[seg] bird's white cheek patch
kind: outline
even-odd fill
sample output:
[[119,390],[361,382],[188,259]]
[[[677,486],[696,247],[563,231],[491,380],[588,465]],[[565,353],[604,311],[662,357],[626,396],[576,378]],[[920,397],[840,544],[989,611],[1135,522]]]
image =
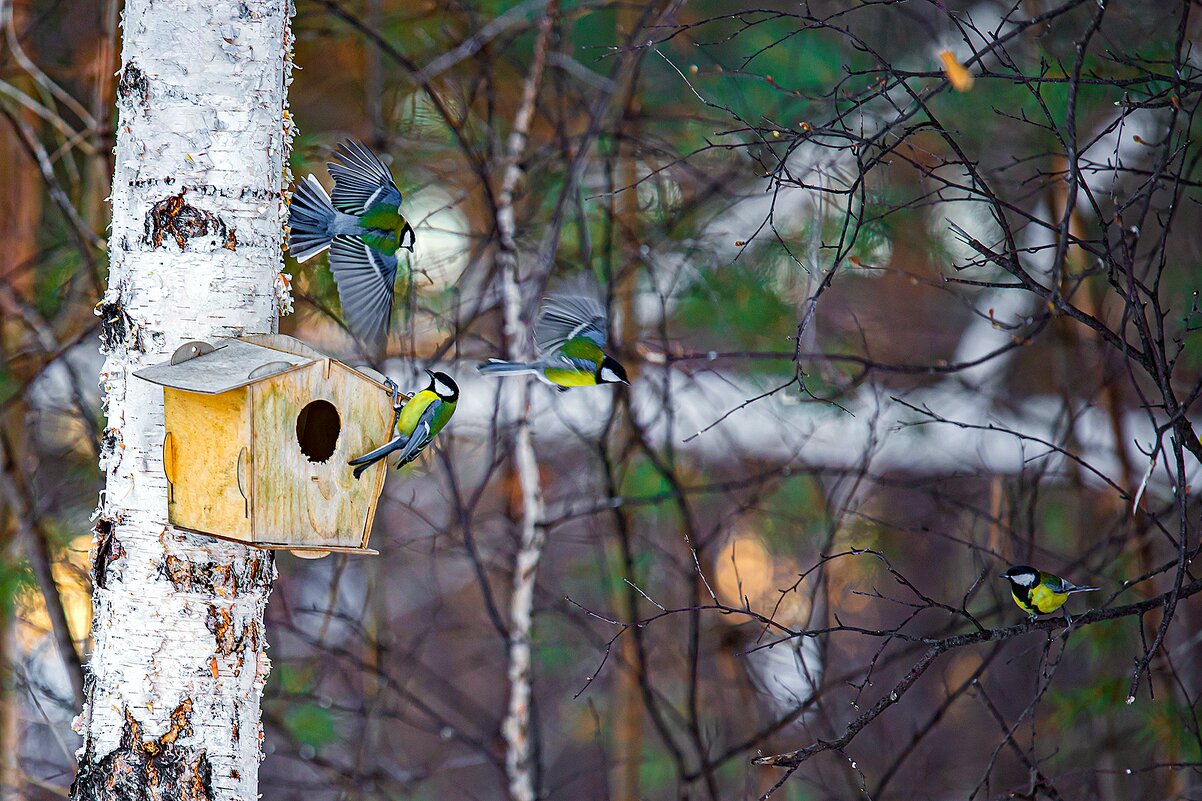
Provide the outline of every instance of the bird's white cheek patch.
[[618,382],[620,380],[616,373],[609,368],[603,368],[601,372],[601,380],[608,382]]

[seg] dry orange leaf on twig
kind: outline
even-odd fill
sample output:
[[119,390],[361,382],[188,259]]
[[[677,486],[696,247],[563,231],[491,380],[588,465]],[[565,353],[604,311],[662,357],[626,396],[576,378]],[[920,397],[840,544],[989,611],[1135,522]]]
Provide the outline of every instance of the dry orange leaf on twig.
[[951,50],[942,50],[939,55],[943,65],[945,74],[953,88],[959,92],[967,92],[973,87],[974,79],[969,70],[958,61]]

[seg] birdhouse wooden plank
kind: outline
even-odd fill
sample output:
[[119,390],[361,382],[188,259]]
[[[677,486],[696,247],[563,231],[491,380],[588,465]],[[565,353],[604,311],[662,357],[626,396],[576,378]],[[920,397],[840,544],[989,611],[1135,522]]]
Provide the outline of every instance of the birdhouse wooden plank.
[[[169,520],[174,524],[178,520],[198,523],[187,527],[212,531],[226,537],[248,542],[252,540],[251,518],[246,514],[245,486],[243,474],[249,467],[248,444],[251,438],[250,419],[246,412],[249,389],[242,388],[215,395],[195,393],[164,386],[165,436],[163,459],[169,490],[168,498]],[[195,469],[199,466],[233,465],[235,469]]]
[[164,471],[169,483],[168,518],[171,525],[265,548],[289,549],[302,556],[320,556],[332,551],[367,552],[371,527],[387,468],[383,461],[356,480],[347,462],[389,440],[395,415],[388,389],[375,378],[328,357],[285,335],[262,335],[208,343],[187,343],[169,363],[143,369],[135,375],[164,387]]

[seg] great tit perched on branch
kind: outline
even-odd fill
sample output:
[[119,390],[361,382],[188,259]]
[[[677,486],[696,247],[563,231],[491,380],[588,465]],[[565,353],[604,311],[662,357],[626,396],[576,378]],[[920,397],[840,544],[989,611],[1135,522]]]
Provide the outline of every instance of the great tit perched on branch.
[[329,263],[338,291],[346,322],[352,333],[366,344],[378,349],[386,338],[390,322],[399,252],[403,249],[412,252],[416,240],[413,229],[400,210],[402,197],[387,167],[364,145],[349,139],[339,145],[328,168],[334,180],[332,197],[311,173],[298,184],[290,206],[288,250],[301,263],[329,249]]
[[491,359],[479,366],[480,373],[491,375],[532,374],[563,391],[573,387],[592,386],[608,383],[629,383],[623,365],[603,351],[607,341],[605,308],[595,299],[582,296],[563,296],[544,299],[535,328],[535,337],[539,358],[532,362],[520,363]]
[[351,460],[349,464],[356,467],[353,473],[356,479],[373,464],[396,451],[400,452],[396,467],[400,468],[416,459],[453,416],[459,396],[458,386],[450,376],[444,373],[426,370],[431,383],[401,406],[397,385],[389,380],[387,384],[393,392],[394,409],[396,413],[395,436],[386,444],[364,455]]
[[[1010,568],[998,576],[1010,582],[1012,597],[1017,606],[1025,612],[1032,619],[1041,614],[1050,614],[1061,608],[1072,593],[1080,592],[1097,591],[1099,587],[1075,585],[1056,575],[1038,570],[1026,565],[1018,565]],[[1071,625],[1072,620],[1066,609],[1064,615]]]

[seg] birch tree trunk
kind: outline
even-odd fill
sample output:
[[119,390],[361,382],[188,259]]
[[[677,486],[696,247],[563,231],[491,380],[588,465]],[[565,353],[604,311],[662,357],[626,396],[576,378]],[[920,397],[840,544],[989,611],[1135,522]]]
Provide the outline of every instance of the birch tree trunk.
[[167,487],[161,464],[163,423],[162,388],[131,376],[140,367],[164,361],[185,341],[274,331],[279,311],[291,304],[279,272],[291,125],[285,107],[291,67],[290,0],[126,0],[124,13],[108,292],[97,309],[106,361],[101,375],[108,419],[100,460],[108,481],[99,506],[93,555],[94,643],[84,708],[75,725],[84,738],[72,799],[255,800],[261,736],[260,697],[269,668],[262,617],[276,571],[271,553],[174,529],[167,524]]
[[[540,524],[544,509],[538,463],[533,444],[530,415],[532,377],[525,376],[519,382],[513,448],[514,467],[522,493],[522,508],[519,526],[519,546],[514,565],[510,613],[508,678],[510,682],[508,708],[500,730],[506,745],[506,767],[511,801],[535,801],[539,795],[532,734],[533,675],[532,640],[535,583],[546,535]],[[498,200],[496,217],[499,236],[497,261],[500,266],[508,360],[529,361],[533,356],[521,318],[522,299],[519,281],[514,195],[522,173],[521,166],[542,80],[552,29],[559,7],[558,0],[550,0],[539,26],[530,71],[523,85],[522,96],[507,143],[505,165]]]

